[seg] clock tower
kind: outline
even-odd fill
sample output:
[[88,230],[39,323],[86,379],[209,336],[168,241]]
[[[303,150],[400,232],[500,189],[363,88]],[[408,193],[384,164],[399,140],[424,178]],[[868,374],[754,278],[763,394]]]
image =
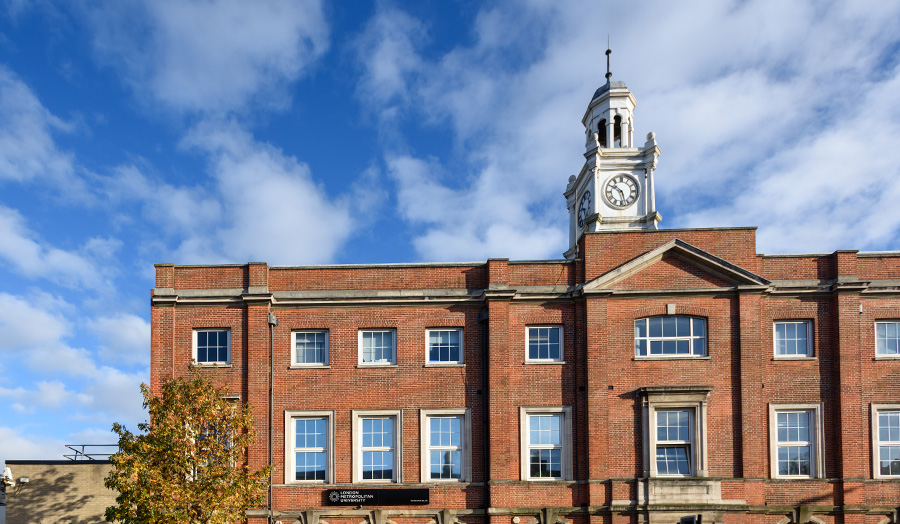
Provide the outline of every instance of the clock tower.
[[656,229],[661,216],[655,209],[654,173],[660,152],[653,132],[649,133],[643,146],[635,146],[633,113],[637,102],[623,81],[611,81],[611,73],[606,72],[607,83],[595,91],[582,120],[585,130],[585,162],[578,175],[570,177],[565,193],[570,219],[570,247],[564,254],[568,260],[577,257],[577,241],[583,233],[606,230]]

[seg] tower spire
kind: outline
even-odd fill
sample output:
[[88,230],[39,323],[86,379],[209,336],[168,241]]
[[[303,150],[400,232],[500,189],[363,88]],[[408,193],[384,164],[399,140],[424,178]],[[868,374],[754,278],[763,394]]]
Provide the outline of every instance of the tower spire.
[[608,47],[605,53],[606,54],[607,62],[607,71],[605,77],[608,83],[610,82],[612,74],[610,70],[610,56],[612,52],[610,48],[609,41],[609,35],[608,37]]

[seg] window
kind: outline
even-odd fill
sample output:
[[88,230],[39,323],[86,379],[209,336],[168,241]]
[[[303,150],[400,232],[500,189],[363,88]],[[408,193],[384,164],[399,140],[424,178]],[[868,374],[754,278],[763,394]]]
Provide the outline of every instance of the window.
[[395,363],[395,330],[391,329],[368,329],[359,331],[360,359],[360,363],[370,365],[390,365]]
[[286,411],[285,416],[285,449],[287,454],[285,462],[285,483],[304,482],[331,482],[332,460],[331,452],[332,448],[333,421],[332,412],[328,411]]
[[422,482],[443,481],[470,481],[471,474],[470,428],[468,424],[468,409],[433,409],[420,411],[421,443],[421,462],[422,466],[421,473]]
[[520,407],[521,443],[522,454],[521,461],[521,474],[523,480],[567,480],[572,478],[572,455],[571,408],[567,406],[554,408],[542,407]]
[[428,358],[428,362],[432,364],[453,363],[461,363],[463,359],[462,329],[429,329],[426,333],[427,338]]
[[774,325],[775,357],[807,357],[812,356],[812,345],[810,342],[810,322],[806,321],[777,321]]
[[896,321],[880,321],[875,323],[876,339],[876,355],[881,356],[895,356],[900,357],[900,322]]
[[197,329],[193,331],[194,362],[201,365],[230,364],[230,330],[226,329]]
[[400,411],[353,411],[354,482],[400,482],[400,473],[399,469],[400,459]]
[[900,477],[900,404],[872,404],[872,446],[874,458],[873,478],[883,478]]
[[778,478],[790,477],[807,478],[823,478],[823,468],[820,463],[820,459],[823,455],[822,444],[822,434],[821,411],[818,404],[798,404],[794,405],[770,405],[770,440],[772,444],[771,457],[772,476]]
[[702,318],[683,316],[663,316],[639,319],[635,321],[635,355],[639,357],[699,357],[706,356],[707,344],[706,319]]
[[693,455],[691,450],[692,440],[692,420],[693,410],[687,409],[656,411],[656,428],[657,432],[656,447],[657,474],[664,475],[692,476],[692,472],[689,457]]
[[639,393],[642,398],[642,420],[644,443],[644,475],[650,477],[704,477],[708,476],[706,445],[706,423],[707,397],[712,388],[704,386],[660,386],[640,388]]
[[299,366],[320,366],[328,364],[328,330],[310,330],[308,331],[296,331],[292,332],[293,345],[292,365]]
[[536,361],[561,361],[563,348],[562,339],[562,326],[528,326],[527,331],[528,351],[527,360]]

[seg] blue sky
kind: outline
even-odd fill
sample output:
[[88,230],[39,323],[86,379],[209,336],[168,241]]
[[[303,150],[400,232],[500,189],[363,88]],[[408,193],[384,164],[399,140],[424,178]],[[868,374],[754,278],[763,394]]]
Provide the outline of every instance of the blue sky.
[[636,139],[654,130],[663,153],[657,171],[657,201],[665,227],[757,226],[760,253],[829,252],[838,249],[889,250],[900,247],[900,146],[900,3],[877,1],[581,1],[247,2],[240,0],[135,0],[88,2],[0,0],[0,459],[60,458],[65,443],[111,443],[110,424],[143,421],[138,384],[148,379],[150,290],[154,263],[238,263],[264,260],[273,265],[556,258],[567,248],[565,183],[584,163],[581,118],[594,90],[604,81],[607,34],[611,37],[613,79],[625,81],[637,97]]

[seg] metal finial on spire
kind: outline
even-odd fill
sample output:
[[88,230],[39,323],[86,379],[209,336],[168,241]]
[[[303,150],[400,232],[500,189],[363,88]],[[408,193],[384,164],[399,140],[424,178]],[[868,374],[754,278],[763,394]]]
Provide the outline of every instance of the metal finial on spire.
[[605,77],[607,81],[609,84],[612,74],[610,70],[610,56],[612,52],[610,48],[609,41],[609,35],[608,38],[608,48],[605,53],[607,58],[607,71]]

